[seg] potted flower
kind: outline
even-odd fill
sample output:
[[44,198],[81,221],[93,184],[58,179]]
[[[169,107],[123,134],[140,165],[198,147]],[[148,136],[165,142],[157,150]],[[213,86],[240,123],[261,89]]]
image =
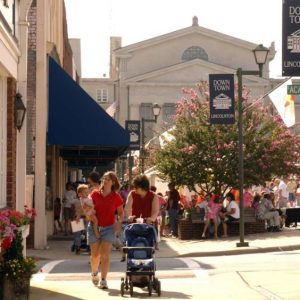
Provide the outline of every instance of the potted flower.
[[4,250],[0,259],[0,299],[11,300],[21,300],[29,299],[30,278],[36,271],[36,265],[33,259],[25,257],[23,254],[23,242],[25,239],[24,233],[27,227],[29,232],[29,225],[31,220],[35,217],[36,213],[34,209],[29,209],[25,206],[25,212],[23,213],[16,211],[5,210],[0,212],[0,237],[3,237],[2,246]]
[[16,225],[12,224],[11,224],[10,220],[9,213],[8,211],[0,211],[0,253],[2,253],[4,251],[9,249],[14,238],[15,238],[15,234],[14,232],[16,229]]
[[30,221],[36,216],[36,212],[34,208],[31,209],[26,206],[25,205],[25,209],[24,213],[14,210],[12,211],[8,211],[10,219],[10,222],[15,225],[18,229],[18,230],[22,232],[22,235],[24,239],[29,235],[29,231]]
[[21,232],[16,231],[16,236],[12,243],[10,248],[4,253],[1,261],[0,262],[0,278],[1,282],[2,298],[6,300],[25,300],[29,299],[30,279],[32,275],[37,272],[35,261],[31,258],[23,256],[22,236]]

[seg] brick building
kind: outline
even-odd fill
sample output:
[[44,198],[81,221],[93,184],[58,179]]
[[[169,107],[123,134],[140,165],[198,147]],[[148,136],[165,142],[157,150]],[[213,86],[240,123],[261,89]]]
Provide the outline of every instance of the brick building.
[[23,0],[19,1],[0,1],[0,24],[1,28],[0,33],[0,106],[0,208],[8,208],[22,210],[25,203],[25,174],[24,167],[25,163],[23,157],[24,152],[26,124],[26,120],[18,131],[16,127],[16,109],[15,105],[17,92],[21,93],[23,103],[26,107],[26,93],[27,65],[27,56],[23,54],[27,48],[27,13],[32,0]]

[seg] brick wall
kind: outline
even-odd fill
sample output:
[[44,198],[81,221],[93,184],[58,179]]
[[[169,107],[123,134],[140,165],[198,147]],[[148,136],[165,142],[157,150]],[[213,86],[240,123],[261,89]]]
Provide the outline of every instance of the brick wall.
[[73,54],[72,49],[69,42],[68,35],[67,27],[66,12],[65,6],[64,4],[63,19],[63,38],[64,44],[63,63],[63,68],[72,78],[73,76]]
[[15,106],[16,84],[16,80],[13,78],[8,78],[7,81],[7,207],[12,209],[16,209],[16,148],[17,130],[15,127]]
[[36,116],[35,112],[36,108],[36,55],[36,49],[37,15],[36,0],[33,0],[31,7],[28,14],[28,22],[30,23],[28,35],[28,61],[27,70],[28,74],[27,85],[27,111],[26,115],[27,119],[27,174],[34,174],[35,145],[35,124]]

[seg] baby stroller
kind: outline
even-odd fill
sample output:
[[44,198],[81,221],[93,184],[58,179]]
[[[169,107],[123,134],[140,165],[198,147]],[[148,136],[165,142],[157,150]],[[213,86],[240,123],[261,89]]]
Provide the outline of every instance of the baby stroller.
[[123,250],[126,254],[126,277],[121,279],[121,295],[124,296],[125,290],[130,292],[130,296],[133,297],[133,287],[148,288],[148,293],[150,297],[154,289],[159,297],[161,294],[161,283],[155,276],[156,265],[154,259],[156,236],[155,228],[151,225],[134,223],[134,224],[127,225],[124,231],[125,246]]

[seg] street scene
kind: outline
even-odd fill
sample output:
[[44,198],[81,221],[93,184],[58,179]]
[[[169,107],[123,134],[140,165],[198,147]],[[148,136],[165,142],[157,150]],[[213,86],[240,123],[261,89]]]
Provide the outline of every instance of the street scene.
[[234,0],[199,1],[87,0],[0,0],[0,300],[143,299],[243,299],[300,300],[300,240],[300,0],[253,0],[242,5]]

